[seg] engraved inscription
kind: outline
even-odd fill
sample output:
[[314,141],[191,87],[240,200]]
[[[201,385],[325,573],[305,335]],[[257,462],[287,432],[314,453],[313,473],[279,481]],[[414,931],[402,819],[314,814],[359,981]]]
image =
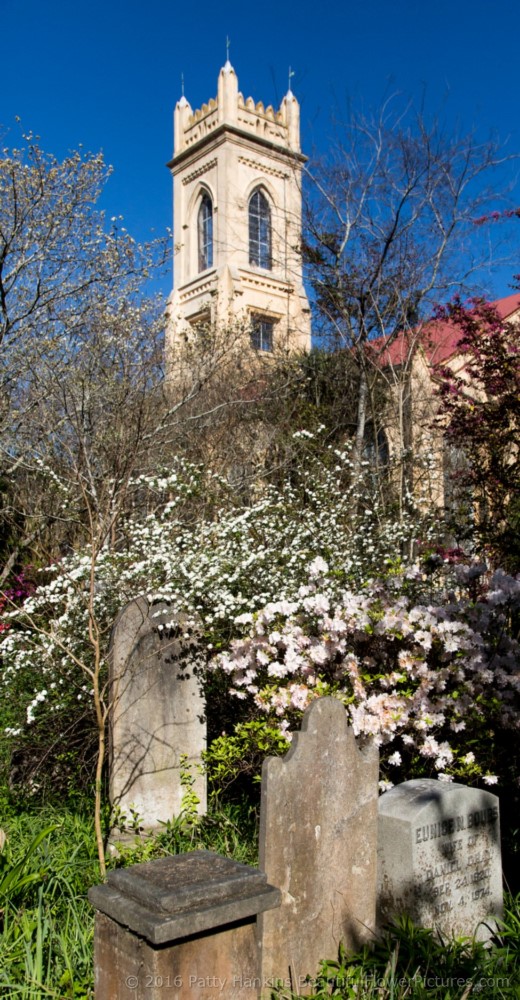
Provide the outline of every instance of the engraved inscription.
[[379,811],[379,911],[384,922],[398,913],[408,913],[418,926],[433,927],[447,935],[477,936],[478,940],[488,940],[503,911],[499,804],[495,795],[482,789],[474,789],[455,783],[445,784],[432,779],[418,779],[398,785],[381,797]]
[[441,837],[452,836],[454,833],[468,829],[477,828],[496,823],[498,816],[498,807],[488,807],[487,809],[477,810],[466,815],[461,815],[415,828],[415,835],[416,843],[424,843]]
[[432,822],[419,825],[415,828],[414,837],[417,853],[417,881],[423,909],[429,910],[433,921],[457,907],[474,906],[475,902],[486,899],[492,895],[491,882],[491,871],[492,855],[490,836],[498,820],[498,808],[494,806],[483,809],[473,810]]

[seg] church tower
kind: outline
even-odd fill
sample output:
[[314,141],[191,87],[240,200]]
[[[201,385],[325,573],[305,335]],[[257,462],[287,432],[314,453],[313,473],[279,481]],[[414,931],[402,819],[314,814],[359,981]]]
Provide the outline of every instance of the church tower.
[[174,288],[168,304],[167,352],[174,352],[176,344],[186,339],[190,329],[199,324],[242,327],[248,347],[261,351],[289,351],[310,349],[310,310],[302,279],[301,242],[301,172],[305,159],[300,150],[299,104],[289,89],[277,111],[240,94],[237,77],[229,59],[219,73],[217,97],[193,112],[184,95],[176,105],[174,116],[174,156],[169,164],[174,180]]

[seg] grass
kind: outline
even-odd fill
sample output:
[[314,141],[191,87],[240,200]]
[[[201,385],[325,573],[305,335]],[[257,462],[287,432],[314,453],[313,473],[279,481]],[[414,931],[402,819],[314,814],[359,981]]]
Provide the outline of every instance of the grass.
[[[311,995],[315,1000],[336,997],[340,1000],[453,1000],[509,1000],[520,997],[520,896],[509,900],[503,921],[490,946],[468,939],[443,939],[427,929],[417,927],[407,918],[401,918],[385,931],[371,948],[366,947],[357,955],[347,956],[341,948],[337,960],[323,961],[315,981],[309,980],[306,999]],[[299,1000],[299,993],[277,990],[273,995],[279,1000]]]
[[[89,1000],[94,997],[92,960],[94,913],[87,899],[88,888],[100,881],[92,818],[87,812],[48,809],[10,817],[4,824],[7,840],[0,857],[0,996],[36,1000],[43,998]],[[199,849],[208,849],[252,865],[257,863],[257,827],[255,810],[246,806],[230,805],[206,817],[199,823],[177,821],[166,824],[160,834],[152,839],[137,837],[121,845],[117,856],[111,859],[109,866],[120,867],[168,855]]]
[[[28,813],[10,819],[5,825],[7,841],[1,856],[3,873],[17,872],[19,876],[3,887],[0,880],[0,898],[2,933],[0,940],[0,995],[33,1000],[93,997],[92,971],[93,914],[86,897],[87,889],[99,879],[93,825],[89,817],[65,811],[45,810],[38,814]],[[35,837],[35,829],[39,827],[39,834]]]
[[[4,825],[8,839],[0,855],[0,996],[31,1000],[94,1000],[92,954],[94,914],[87,900],[88,887],[100,881],[92,820],[87,812],[48,810],[12,816]],[[520,895],[508,905],[504,922],[490,949],[474,941],[440,941],[428,930],[417,928],[404,919],[388,930],[373,946],[349,958],[341,951],[338,958],[324,961],[315,980],[308,985],[307,997],[367,1000],[477,1000],[503,1000],[520,996]],[[139,838],[124,844],[109,864],[120,867],[166,855],[204,848],[253,865],[257,863],[257,811],[251,806],[234,804],[219,808],[198,823],[188,820],[168,823],[156,838]],[[298,993],[274,991],[278,1000],[297,1000]]]

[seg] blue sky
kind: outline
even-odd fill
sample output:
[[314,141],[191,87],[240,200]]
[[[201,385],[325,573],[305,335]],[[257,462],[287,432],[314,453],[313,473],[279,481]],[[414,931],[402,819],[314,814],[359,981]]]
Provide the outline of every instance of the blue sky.
[[[184,74],[186,95],[193,109],[216,94],[217,75],[226,58],[225,39],[231,37],[231,57],[243,94],[268,103],[278,103],[286,91],[289,65],[296,71],[291,85],[301,103],[303,147],[307,153],[324,153],[334,134],[330,115],[344,115],[350,104],[377,107],[390,93],[401,92],[467,130],[475,128],[481,138],[497,133],[510,153],[520,152],[519,87],[516,51],[520,29],[519,0],[436,0],[435,5],[417,0],[299,0],[267,0],[263,3],[152,0],[0,0],[3,43],[0,123],[9,130],[18,114],[24,128],[40,135],[43,148],[60,156],[82,143],[85,149],[102,152],[115,170],[102,200],[108,215],[124,215],[126,228],[140,240],[171,226],[171,183],[165,164],[172,154],[172,115]],[[496,296],[508,294],[509,269],[498,268],[489,278],[489,291]],[[520,205],[520,187],[514,190],[518,165],[513,163],[506,169],[512,185],[511,205]],[[13,128],[12,143],[19,141],[19,133]]]

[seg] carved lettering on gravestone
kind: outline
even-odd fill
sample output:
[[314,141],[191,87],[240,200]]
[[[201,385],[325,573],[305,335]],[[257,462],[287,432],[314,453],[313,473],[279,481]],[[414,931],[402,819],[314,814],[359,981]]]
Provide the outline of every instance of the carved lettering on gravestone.
[[198,811],[206,812],[206,778],[199,770],[206,743],[205,705],[202,682],[202,659],[196,636],[188,637],[182,633],[182,624],[171,626],[172,615],[165,603],[152,605],[142,596],[129,603],[117,618],[112,635],[110,665],[111,724],[110,799],[129,818],[131,808],[141,817],[143,829],[152,829],[181,813],[184,790],[181,783],[182,756],[186,754],[186,762],[195,781],[193,789],[200,801]]
[[446,935],[478,936],[481,940],[489,937],[496,918],[502,915],[502,879],[498,798],[491,793],[457,784],[426,779],[406,782],[385,793],[379,802],[379,887],[378,920],[382,924],[398,913],[406,912],[419,926],[434,927]]
[[268,984],[277,979],[292,980],[295,989],[301,989],[306,975],[315,976],[320,959],[336,957],[340,941],[351,951],[372,938],[375,925],[376,884],[378,770],[378,751],[372,745],[362,751],[358,748],[343,705],[333,697],[315,700],[304,715],[301,733],[295,734],[291,748],[286,757],[266,759],[263,768],[260,835],[260,867],[266,874],[269,882],[282,890],[282,902],[280,908],[259,918],[262,982]]

